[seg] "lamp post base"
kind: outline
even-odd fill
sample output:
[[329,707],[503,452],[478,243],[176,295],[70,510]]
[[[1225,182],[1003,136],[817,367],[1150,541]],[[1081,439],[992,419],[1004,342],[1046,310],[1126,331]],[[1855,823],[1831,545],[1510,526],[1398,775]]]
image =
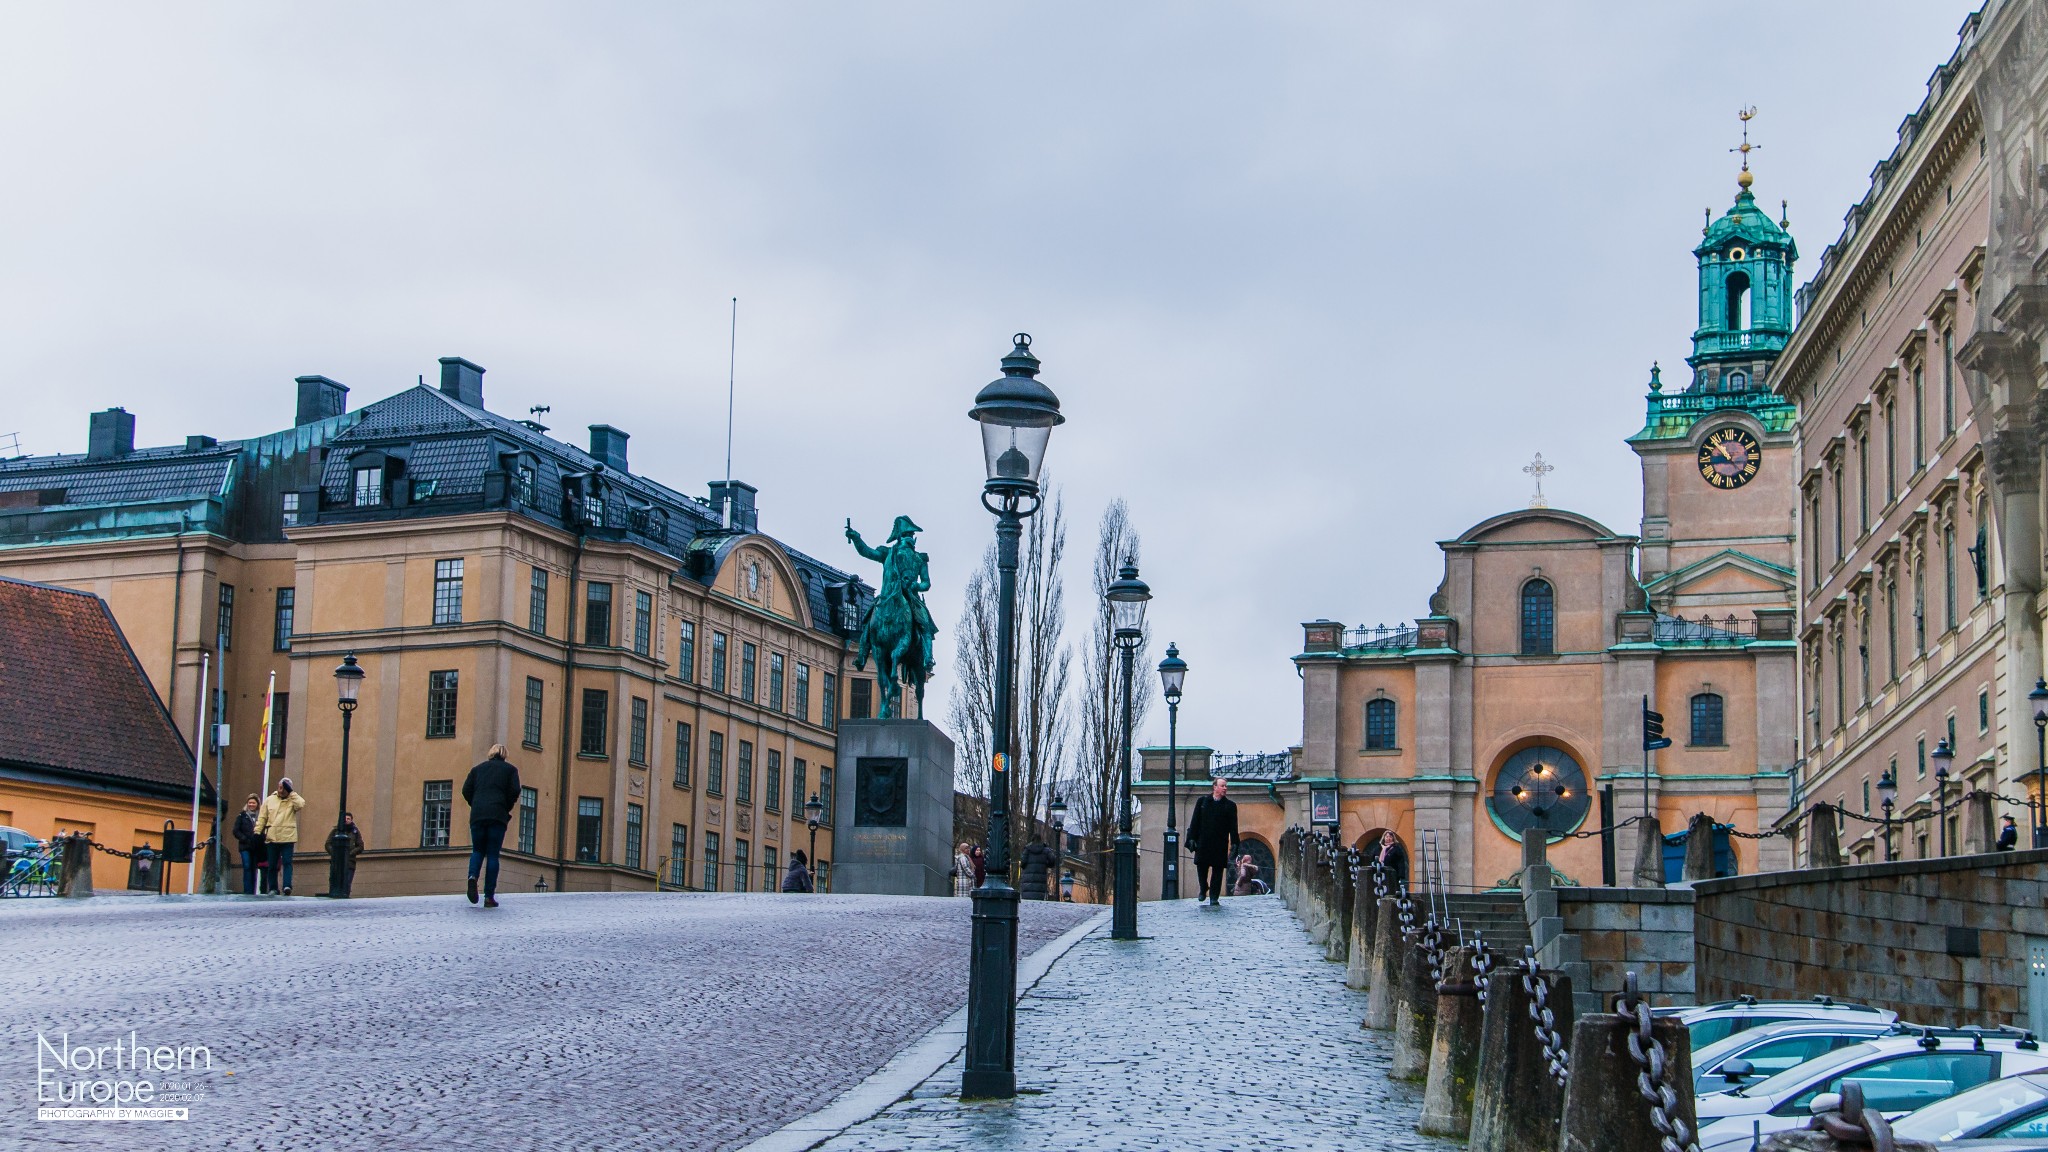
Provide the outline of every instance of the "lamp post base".
[[1019,893],[998,876],[992,873],[973,894],[966,1056],[961,1092],[966,1099],[1008,1099],[1017,1095],[1014,1063],[1015,1023],[1016,955]]
[[1134,940],[1138,937],[1137,924],[1138,867],[1137,852],[1137,839],[1131,832],[1119,832],[1114,843],[1114,885],[1113,892],[1112,939]]
[[327,840],[329,859],[329,878],[327,896],[331,898],[347,898],[346,863],[350,841],[345,833],[337,829]]
[[1162,885],[1161,896],[1162,900],[1179,900],[1178,861],[1179,838],[1177,832],[1169,830],[1165,833],[1162,869]]

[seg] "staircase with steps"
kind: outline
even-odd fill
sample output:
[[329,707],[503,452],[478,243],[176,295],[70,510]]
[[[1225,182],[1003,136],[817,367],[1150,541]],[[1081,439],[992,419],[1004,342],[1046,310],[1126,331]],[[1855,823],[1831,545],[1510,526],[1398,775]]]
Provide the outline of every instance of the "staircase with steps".
[[1481,934],[1496,957],[1520,958],[1524,946],[1531,943],[1520,894],[1514,892],[1455,893],[1439,899],[1447,903],[1449,913],[1468,940],[1475,932]]

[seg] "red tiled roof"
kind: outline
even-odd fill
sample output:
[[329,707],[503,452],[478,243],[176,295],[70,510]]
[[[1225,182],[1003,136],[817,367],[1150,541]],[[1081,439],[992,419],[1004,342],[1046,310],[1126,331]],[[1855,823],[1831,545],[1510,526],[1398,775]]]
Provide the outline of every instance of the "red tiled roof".
[[0,577],[0,767],[93,778],[102,785],[123,786],[156,794],[191,794],[193,757],[102,598],[94,594]]

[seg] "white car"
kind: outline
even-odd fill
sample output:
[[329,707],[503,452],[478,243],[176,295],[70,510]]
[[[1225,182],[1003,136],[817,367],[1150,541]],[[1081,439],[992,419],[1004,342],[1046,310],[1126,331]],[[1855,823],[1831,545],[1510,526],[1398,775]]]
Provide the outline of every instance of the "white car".
[[1696,1108],[1702,1152],[1737,1152],[1748,1148],[1753,1137],[1807,1125],[1814,1100],[1824,1093],[1839,1093],[1846,1081],[1860,1084],[1867,1106],[1894,1118],[2005,1076],[2048,1070],[2048,1059],[2030,1033],[2011,1030],[1906,1028],[1893,1035],[1879,1037],[1825,1054],[1751,1085],[1698,1098]]
[[1924,1107],[1893,1124],[1894,1136],[1944,1143],[1955,1141],[1994,1138],[2048,1137],[2048,1075],[2022,1074],[1984,1084],[1941,1102]]
[[1748,995],[1732,1000],[1704,1006],[1670,1007],[1656,1010],[1657,1015],[1675,1016],[1688,1027],[1693,1051],[1748,1029],[1795,1020],[1850,1021],[1892,1023],[1898,1019],[1895,1012],[1859,1004],[1839,1002],[1824,996],[1798,1001],[1761,1001]]
[[1749,1028],[1692,1051],[1695,1096],[1699,1096],[1753,1084],[1829,1052],[1889,1033],[1896,1026],[1878,1019],[1802,1019]]

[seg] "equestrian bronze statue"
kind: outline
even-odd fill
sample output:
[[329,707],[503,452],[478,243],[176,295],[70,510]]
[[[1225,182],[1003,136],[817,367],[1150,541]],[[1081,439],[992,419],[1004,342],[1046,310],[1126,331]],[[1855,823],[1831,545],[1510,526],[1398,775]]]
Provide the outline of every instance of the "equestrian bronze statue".
[[916,533],[922,530],[906,516],[898,516],[882,549],[870,547],[848,521],[845,534],[861,556],[884,566],[880,587],[862,622],[855,669],[864,669],[870,656],[874,657],[880,694],[879,719],[897,718],[900,685],[912,687],[922,716],[925,687],[934,665],[933,644],[937,629],[922,597],[931,587],[927,555],[916,549]]

